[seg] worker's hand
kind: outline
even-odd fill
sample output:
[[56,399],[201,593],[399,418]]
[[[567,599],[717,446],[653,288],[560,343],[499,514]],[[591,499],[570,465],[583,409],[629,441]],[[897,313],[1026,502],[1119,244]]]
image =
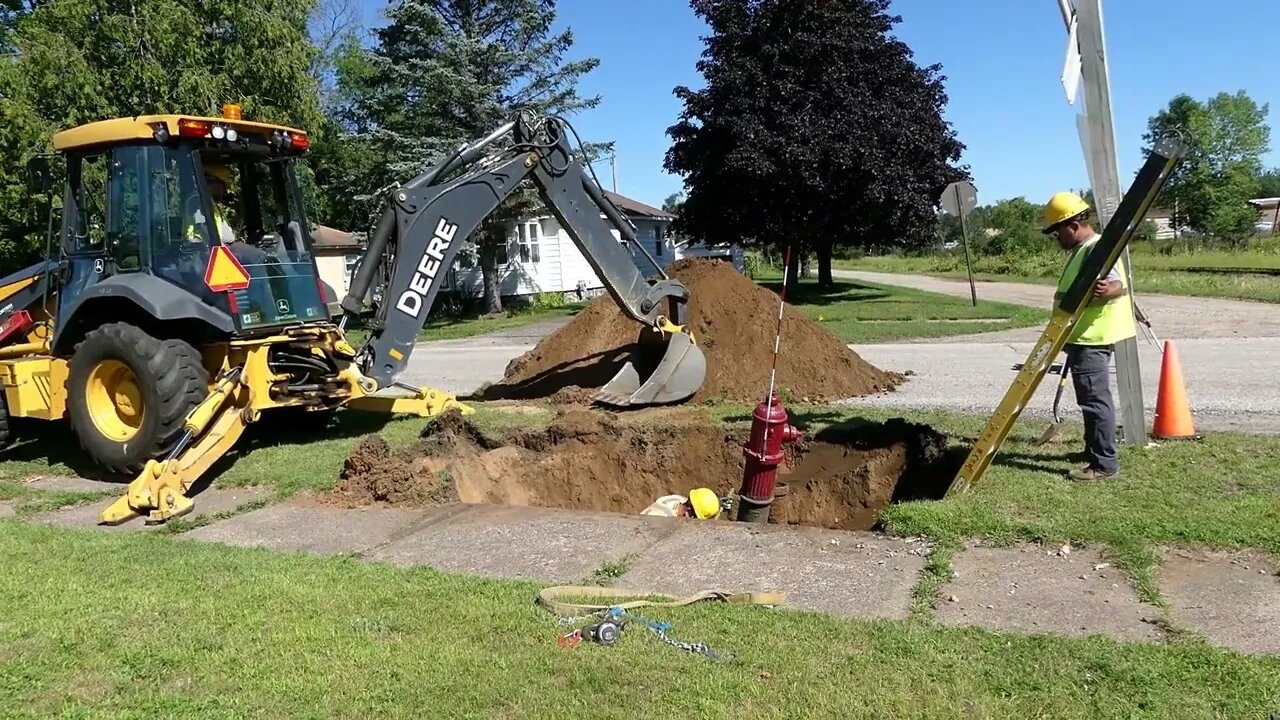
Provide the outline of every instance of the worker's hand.
[[1099,279],[1095,284],[1093,288],[1093,297],[1101,299],[1108,299],[1116,295],[1118,283],[1114,281],[1110,281],[1103,279]]

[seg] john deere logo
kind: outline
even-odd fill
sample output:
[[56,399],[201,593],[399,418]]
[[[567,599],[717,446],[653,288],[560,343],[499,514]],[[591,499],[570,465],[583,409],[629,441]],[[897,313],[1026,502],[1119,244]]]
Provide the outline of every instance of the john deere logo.
[[290,311],[290,306],[287,300],[283,299],[278,299],[276,305],[277,311],[281,314],[288,314]]

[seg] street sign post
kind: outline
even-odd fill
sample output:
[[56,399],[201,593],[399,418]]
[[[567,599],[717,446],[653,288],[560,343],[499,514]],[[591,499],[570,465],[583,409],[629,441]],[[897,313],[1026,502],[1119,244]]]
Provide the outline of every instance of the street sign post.
[[[1083,88],[1083,107],[1077,122],[1100,229],[1106,225],[1120,203],[1122,196],[1110,96],[1101,0],[1074,0],[1074,10],[1070,0],[1058,0],[1068,35],[1067,55],[1061,80],[1069,103],[1074,105],[1077,89]],[[1117,385],[1124,441],[1131,444],[1145,444],[1145,416],[1137,341],[1136,337],[1117,343],[1115,355]],[[1132,312],[1134,307],[1132,266],[1127,245],[1122,254]]]
[[973,307],[977,306],[976,292],[968,243],[967,216],[977,206],[976,190],[970,181],[960,181],[951,184],[944,191],[941,198],[941,205],[944,212],[960,218],[962,233],[962,243],[964,250]]

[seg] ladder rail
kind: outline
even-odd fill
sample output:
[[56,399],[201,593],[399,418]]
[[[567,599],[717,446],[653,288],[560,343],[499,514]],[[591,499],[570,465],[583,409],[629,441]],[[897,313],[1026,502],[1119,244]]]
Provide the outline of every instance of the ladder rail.
[[946,495],[956,492],[965,493],[984,475],[1027,403],[1035,392],[1086,308],[1093,285],[1111,271],[1184,152],[1185,147],[1180,133],[1175,133],[1157,142],[1095,245],[1083,262],[1080,272],[1053,310],[1049,321],[950,485]]

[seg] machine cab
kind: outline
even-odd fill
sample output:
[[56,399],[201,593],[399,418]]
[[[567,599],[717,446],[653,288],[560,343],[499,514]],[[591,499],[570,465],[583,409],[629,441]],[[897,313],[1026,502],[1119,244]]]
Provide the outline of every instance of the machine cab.
[[310,145],[306,134],[299,130],[241,120],[238,107],[227,106],[223,118],[148,116],[101,121],[58,133],[54,148],[66,157],[66,178],[61,243],[65,266],[59,305],[60,322],[88,288],[109,278],[132,273],[149,274],[230,315],[238,332],[253,333],[284,325],[328,320],[328,316],[294,164]]

